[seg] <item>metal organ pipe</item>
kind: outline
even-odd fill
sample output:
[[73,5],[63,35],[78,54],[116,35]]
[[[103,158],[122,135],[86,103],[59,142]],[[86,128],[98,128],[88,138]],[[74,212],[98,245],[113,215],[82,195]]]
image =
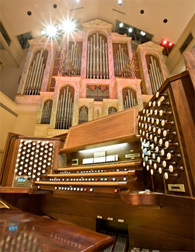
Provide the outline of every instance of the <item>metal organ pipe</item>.
[[108,78],[108,57],[107,53],[108,55],[107,50],[107,44],[105,44],[105,59],[106,57],[105,61],[106,65],[105,64],[106,74],[106,78]]
[[29,69],[29,73],[28,74],[26,83],[24,93],[26,95],[38,95],[40,91],[41,87],[40,82],[42,83],[42,80],[45,67],[44,62],[43,51],[42,49],[39,53],[38,51],[36,58],[33,62]]
[[161,72],[159,67],[157,66],[156,59],[155,61],[151,55],[150,57],[150,61],[149,70],[149,74],[151,85],[152,90],[153,94],[158,90],[164,81],[163,76]]
[[93,59],[92,54],[93,56],[92,52],[93,54],[93,45],[92,44],[93,40],[91,36],[90,50],[91,48],[90,53],[90,78],[92,78],[92,73],[93,71],[92,66],[93,60],[92,62]]
[[97,52],[97,57],[96,55],[97,59],[97,70],[96,68],[97,72],[97,79],[99,79],[99,33],[96,33],[97,43],[97,50],[96,48]]
[[103,70],[102,65],[102,36],[100,36],[100,79],[102,79],[102,68]]
[[127,71],[125,70],[124,72],[124,70],[126,66],[129,62],[129,57],[125,54],[123,49],[119,43],[119,46],[115,56],[114,59],[115,63],[114,61],[115,69],[114,67],[115,75],[116,76],[120,76],[120,72],[123,70],[122,76],[125,77],[127,76]]

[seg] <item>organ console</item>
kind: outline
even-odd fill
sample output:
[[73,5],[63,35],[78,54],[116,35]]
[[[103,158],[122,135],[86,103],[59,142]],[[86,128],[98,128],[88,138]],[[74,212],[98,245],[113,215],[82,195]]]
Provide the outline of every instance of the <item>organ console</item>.
[[[53,218],[67,220],[85,227],[108,234],[114,230],[120,230],[120,238],[125,236],[125,249],[129,244],[129,250],[136,247],[165,250],[185,250],[192,251],[194,247],[194,227],[193,223],[194,213],[194,178],[193,135],[194,129],[193,112],[193,99],[194,89],[188,73],[184,72],[165,81],[156,94],[151,99],[144,109],[138,113],[137,107],[130,108],[111,115],[69,128],[69,133],[53,138],[46,138],[26,137],[16,134],[9,134],[5,150],[0,177],[1,181],[1,197],[12,203],[13,199],[7,193],[35,195],[40,198],[36,208]],[[20,198],[14,204],[24,210],[32,211],[27,206],[20,206]],[[98,37],[92,37],[89,43],[93,46],[94,41],[102,41]],[[86,73],[92,76],[92,69],[88,66],[91,70]],[[92,57],[89,50],[88,57]],[[118,245],[116,240],[115,245],[116,249]],[[106,250],[107,251],[120,251],[118,250]]]

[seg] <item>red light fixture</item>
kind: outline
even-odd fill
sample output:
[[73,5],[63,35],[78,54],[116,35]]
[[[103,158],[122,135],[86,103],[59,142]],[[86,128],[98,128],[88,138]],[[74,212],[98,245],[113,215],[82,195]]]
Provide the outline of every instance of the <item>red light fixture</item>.
[[163,40],[162,43],[162,45],[166,45],[167,44],[167,40]]
[[170,48],[173,44],[172,42],[169,42],[168,46],[169,45]]

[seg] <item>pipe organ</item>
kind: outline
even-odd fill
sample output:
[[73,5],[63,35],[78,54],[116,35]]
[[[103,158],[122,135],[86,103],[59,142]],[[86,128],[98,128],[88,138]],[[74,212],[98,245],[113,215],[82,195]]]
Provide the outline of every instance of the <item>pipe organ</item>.
[[26,95],[39,95],[40,93],[43,77],[47,59],[47,51],[45,50],[41,50],[35,53],[30,67],[28,73],[27,77],[23,94]]
[[[184,72],[167,80],[155,94],[144,109],[138,113],[137,107],[133,107],[90,122],[78,125],[70,128],[68,134],[53,138],[33,138],[25,137],[14,134],[9,135],[6,147],[0,176],[1,180],[0,190],[2,197],[9,198],[5,195],[10,192],[21,193],[36,193],[43,194],[41,208],[44,213],[48,213],[52,217],[70,221],[92,229],[104,222],[107,228],[121,229],[128,234],[129,248],[136,247],[165,250],[179,250],[192,251],[194,246],[194,228],[193,224],[194,214],[194,180],[195,182],[193,147],[194,122],[193,118],[194,112],[193,100],[194,88],[188,73]],[[69,100],[64,99],[70,95],[70,86],[62,89],[59,100],[60,108],[64,109]],[[51,194],[45,194],[48,190]],[[149,236],[144,235],[147,231]],[[138,114],[138,122],[136,118]]]
[[43,111],[42,110],[41,124],[50,124],[51,113],[52,107],[52,102],[53,104],[52,100],[48,100],[44,102]]
[[108,53],[107,42],[106,37],[102,35],[97,32],[90,36],[88,40],[87,55],[87,74],[86,78],[95,79],[108,79],[109,77],[108,64]]
[[146,59],[148,68],[148,72],[150,80],[152,91],[153,94],[158,90],[163,83],[164,82],[164,78],[160,67],[158,58],[153,55],[146,55]]
[[135,91],[130,88],[127,88],[123,89],[123,99],[124,109],[130,108],[136,106],[137,106],[136,95]]
[[67,86],[61,89],[60,92],[57,109],[56,122],[56,129],[68,129],[72,124],[73,107],[74,103],[74,90],[71,86],[67,85]]
[[81,47],[82,43],[76,42],[73,43],[69,42],[68,41],[70,49],[65,50],[61,51],[61,56],[60,61],[59,72],[62,76],[69,75],[76,75],[74,76],[80,75],[81,69],[81,53],[82,55]]
[[[128,240],[129,245],[128,252],[134,247],[175,251],[183,250],[188,251],[194,251],[194,185],[195,181],[194,164],[194,91],[193,84],[187,72],[169,78],[163,83],[162,67],[157,58],[151,55],[151,51],[159,56],[161,48],[152,42],[148,42],[138,46],[136,57],[136,64],[132,63],[134,57],[129,46],[130,39],[124,36],[107,31],[108,39],[102,34],[106,34],[105,29],[95,22],[90,22],[85,26],[86,30],[79,32],[75,38],[77,42],[69,42],[68,49],[64,51],[56,45],[49,51],[41,50],[34,54],[25,82],[21,85],[25,95],[41,95],[30,98],[26,107],[32,110],[33,117],[40,101],[46,101],[40,107],[37,121],[42,123],[35,125],[34,137],[27,137],[14,133],[10,133],[6,142],[0,175],[0,189],[1,197],[18,208],[31,212],[42,213],[56,219],[66,220],[82,226],[109,234],[116,230],[120,230]],[[41,82],[46,87],[44,80],[44,69],[48,64],[46,75],[51,76],[50,87],[41,92]],[[142,81],[136,70],[138,66],[137,54],[142,65]],[[17,103],[26,104],[26,97],[22,97],[21,93],[16,97]],[[140,88],[141,80],[143,84],[143,93]],[[56,58],[52,60],[52,49]],[[112,70],[109,77],[108,69]],[[21,123],[20,115],[17,122]],[[40,134],[45,137],[35,137]],[[105,28],[109,26],[103,22]]]

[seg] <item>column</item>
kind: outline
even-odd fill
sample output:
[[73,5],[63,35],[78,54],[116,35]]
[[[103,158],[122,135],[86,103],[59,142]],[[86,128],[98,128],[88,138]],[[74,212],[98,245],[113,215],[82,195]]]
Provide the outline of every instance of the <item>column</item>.
[[79,83],[76,84],[74,99],[73,112],[72,126],[74,126],[78,124],[78,109],[79,93]]
[[52,46],[49,50],[48,48],[48,57],[46,62],[46,66],[44,71],[43,82],[42,80],[41,92],[46,92],[47,90],[48,85],[50,78],[50,74],[53,61],[54,53],[54,49]]
[[152,95],[152,92],[150,80],[148,72],[147,64],[146,62],[145,53],[141,51],[140,50],[140,54],[142,69],[144,77],[145,87],[147,96],[148,95]]
[[81,68],[81,76],[82,78],[86,78],[86,74],[87,60],[87,49],[88,39],[88,35],[87,30],[84,30],[83,41],[82,52],[81,63],[82,61]]
[[112,36],[111,31],[108,31],[107,43],[108,49],[108,56],[109,72],[109,79],[113,79],[114,77],[114,66],[113,53],[112,40]]
[[93,120],[93,103],[89,103],[89,116],[88,114],[89,121]]
[[55,128],[56,116],[57,110],[58,100],[60,88],[59,82],[57,79],[56,83],[54,95],[52,109],[50,123],[50,128]]
[[33,57],[33,48],[31,45],[30,48],[29,47],[25,63],[22,74],[19,85],[18,89],[17,94],[23,94],[24,89],[26,81],[26,80],[28,73],[29,68]]
[[39,124],[41,123],[41,118],[43,106],[44,102],[44,100],[45,99],[41,98],[38,112],[37,119],[36,123]]
[[118,107],[119,111],[122,111],[123,109],[123,102],[122,91],[121,86],[117,83],[118,97]]

